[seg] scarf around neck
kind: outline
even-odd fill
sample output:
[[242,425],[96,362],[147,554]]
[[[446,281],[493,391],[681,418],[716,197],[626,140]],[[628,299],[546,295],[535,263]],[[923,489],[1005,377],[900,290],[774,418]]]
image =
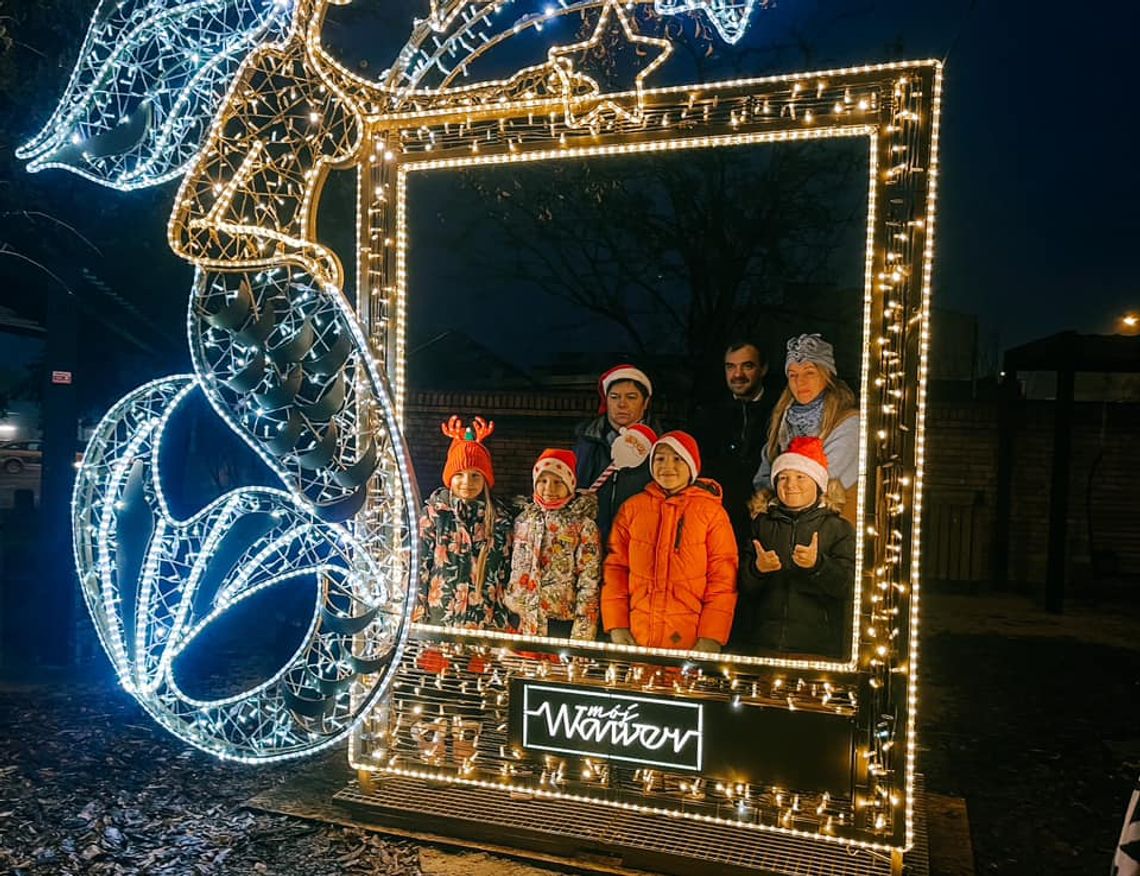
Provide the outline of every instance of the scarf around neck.
[[551,511],[558,510],[567,506],[574,498],[573,492],[561,500],[557,500],[548,503],[541,499],[537,492],[532,493],[533,500],[538,507],[545,511]]
[[798,437],[819,437],[823,419],[826,390],[818,395],[813,401],[805,405],[794,403],[789,406],[780,425],[779,444],[782,449],[790,445],[791,441]]

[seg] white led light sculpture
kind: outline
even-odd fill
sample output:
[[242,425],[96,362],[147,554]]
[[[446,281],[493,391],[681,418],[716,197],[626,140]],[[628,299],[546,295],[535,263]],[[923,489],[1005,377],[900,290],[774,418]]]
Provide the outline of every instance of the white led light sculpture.
[[729,44],[737,44],[746,32],[753,11],[757,5],[766,6],[771,0],[655,0],[655,9],[662,14],[673,15],[693,11],[698,11],[704,14],[722,39]]
[[101,0],[95,12],[70,81],[52,117],[38,135],[17,151],[17,156],[29,160],[29,171],[55,167],[67,169],[94,181],[125,190],[153,185],[179,176],[194,158],[238,68],[255,47],[288,32],[293,10],[292,0]]
[[[199,386],[195,377],[181,375],[145,385],[122,400],[103,419],[90,442],[76,484],[73,507],[74,547],[82,592],[102,642],[122,684],[159,723],[192,745],[226,758],[256,761],[281,759],[311,751],[338,740],[380,696],[408,623],[401,582],[382,566],[374,550],[345,527],[322,521],[281,490],[257,487],[234,490],[184,520],[172,514],[163,492],[160,463],[162,438],[172,413]],[[282,668],[237,694],[213,700],[196,699],[179,689],[179,657],[231,609],[263,591],[305,578],[313,591],[312,611],[304,641]]]

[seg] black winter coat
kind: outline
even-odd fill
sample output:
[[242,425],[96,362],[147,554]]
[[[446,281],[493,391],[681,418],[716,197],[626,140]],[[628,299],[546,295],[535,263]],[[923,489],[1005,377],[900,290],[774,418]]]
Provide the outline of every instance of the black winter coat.
[[[774,502],[766,512],[754,518],[742,561],[733,637],[734,647],[746,653],[758,651],[796,652],[840,659],[848,657],[853,606],[855,533],[852,525],[833,510],[817,505],[803,512],[790,512]],[[792,555],[795,545],[809,545],[814,533],[819,534],[817,567],[805,570],[793,562]],[[765,550],[774,550],[780,558],[781,569],[763,574],[756,569],[756,549],[751,540],[758,540]]]
[[[607,417],[602,415],[579,426],[576,432],[575,452],[577,457],[576,475],[579,489],[587,490],[611,461],[611,428]],[[608,535],[614,518],[618,510],[627,499],[645,489],[652,479],[648,459],[636,468],[616,471],[597,493],[598,505],[597,522],[600,532],[603,549],[608,545]],[[657,431],[656,424],[649,424]]]
[[749,541],[750,517],[747,506],[753,490],[752,480],[760,464],[762,452],[768,437],[768,424],[776,395],[767,390],[758,400],[740,400],[730,397],[698,408],[693,419],[693,434],[697,439],[702,459],[702,476],[715,480],[721,485],[724,497],[723,502],[732,522],[738,545],[744,546]]

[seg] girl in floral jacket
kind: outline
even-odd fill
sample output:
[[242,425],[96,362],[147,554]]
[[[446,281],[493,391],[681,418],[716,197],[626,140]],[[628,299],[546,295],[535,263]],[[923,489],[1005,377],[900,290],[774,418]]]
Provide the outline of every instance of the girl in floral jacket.
[[534,494],[515,521],[511,576],[504,602],[519,617],[518,630],[523,635],[566,637],[591,640],[595,638],[599,611],[600,535],[596,521],[597,499],[593,493],[576,494],[576,455],[571,451],[548,449],[542,453],[533,468]]
[[509,576],[512,520],[509,509],[490,495],[495,480],[490,455],[483,443],[495,426],[477,417],[466,431],[458,417],[453,416],[441,429],[452,439],[443,474],[443,487],[433,492],[426,502],[419,521],[421,548],[418,597],[413,619],[418,622],[472,629],[502,629],[507,627],[507,614],[502,595]]

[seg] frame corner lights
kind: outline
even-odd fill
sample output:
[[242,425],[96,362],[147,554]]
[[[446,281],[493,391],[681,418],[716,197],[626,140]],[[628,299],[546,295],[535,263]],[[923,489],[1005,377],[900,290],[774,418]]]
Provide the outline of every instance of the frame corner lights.
[[636,108],[605,124],[581,124],[584,111],[510,81],[464,90],[415,92],[394,112],[369,118],[367,151],[360,169],[360,280],[372,293],[367,313],[369,332],[388,363],[399,407],[403,409],[408,175],[478,166],[831,138],[866,138],[869,152],[857,561],[850,661],[702,654],[414,625],[386,707],[374,710],[351,736],[350,762],[358,770],[671,815],[897,853],[913,845],[924,418],[942,70],[937,61],[918,61],[640,91],[625,95]]

